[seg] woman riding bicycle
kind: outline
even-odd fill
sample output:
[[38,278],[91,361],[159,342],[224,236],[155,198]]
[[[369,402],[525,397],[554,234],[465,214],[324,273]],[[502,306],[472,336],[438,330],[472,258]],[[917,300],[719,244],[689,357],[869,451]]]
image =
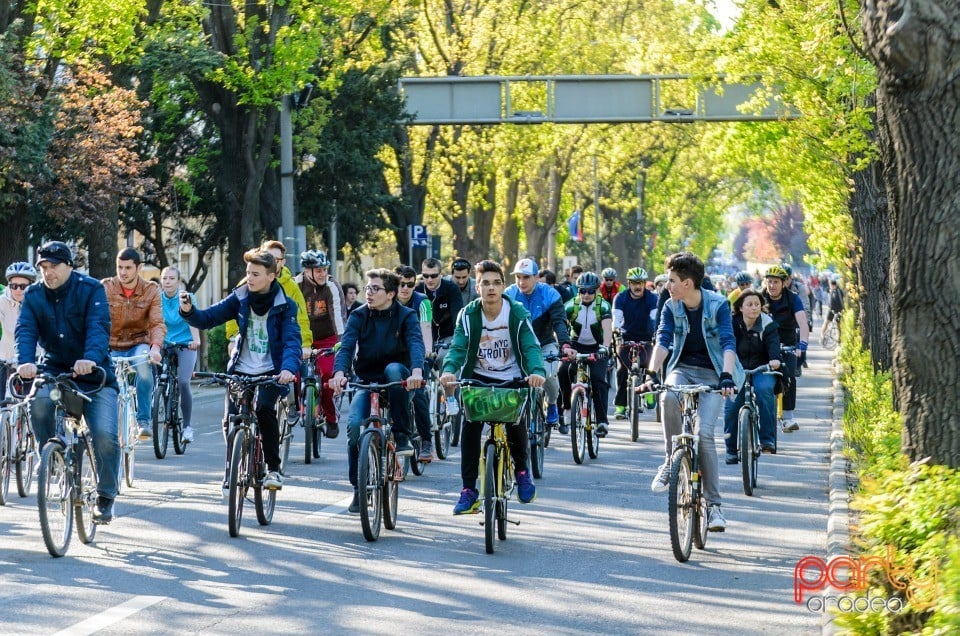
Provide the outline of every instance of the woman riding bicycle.
[[[780,367],[780,343],[777,325],[770,316],[762,311],[763,297],[759,291],[750,289],[742,292],[734,302],[732,323],[739,361],[745,369],[753,369],[768,364],[773,371]],[[776,380],[774,375],[758,374],[753,376],[753,385],[758,407],[760,425],[759,434],[761,449],[765,452],[776,452],[776,405],[774,391]],[[744,395],[741,391],[735,399],[726,402],[724,427],[726,451],[726,464],[736,464],[739,460],[737,445],[738,413],[744,402]]]
[[[167,329],[164,345],[182,345],[186,347],[177,350],[177,378],[180,400],[180,407],[183,420],[182,436],[185,442],[193,442],[195,436],[191,425],[193,400],[190,381],[197,359],[197,352],[200,342],[199,330],[189,325],[179,313],[181,282],[181,273],[177,267],[169,266],[161,271],[161,301],[163,316]],[[191,295],[192,304],[196,304],[195,297]]]

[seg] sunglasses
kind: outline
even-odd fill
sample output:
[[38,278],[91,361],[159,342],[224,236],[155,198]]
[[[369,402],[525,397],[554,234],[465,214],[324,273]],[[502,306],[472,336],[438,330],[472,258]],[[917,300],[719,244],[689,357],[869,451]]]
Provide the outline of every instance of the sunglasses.
[[439,277],[441,273],[436,273],[430,274],[424,273],[423,272],[422,277],[426,279],[434,279]]
[[23,284],[11,283],[7,286],[13,290],[24,290],[30,285],[28,284]]
[[416,281],[407,281],[405,282],[401,282],[399,286],[412,289],[416,286]]
[[613,282],[616,280],[612,278],[604,278],[604,281],[607,282]]
[[582,295],[591,295],[596,294],[596,290],[594,289],[582,289],[578,292]]

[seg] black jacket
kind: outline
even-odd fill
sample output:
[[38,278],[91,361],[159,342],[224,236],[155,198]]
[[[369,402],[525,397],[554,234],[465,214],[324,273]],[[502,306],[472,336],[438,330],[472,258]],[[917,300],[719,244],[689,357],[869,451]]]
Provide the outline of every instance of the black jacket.
[[744,369],[753,369],[768,363],[772,360],[781,360],[778,324],[767,314],[761,314],[752,329],[747,329],[742,316],[738,314],[733,317],[733,329],[737,347],[737,355]]
[[334,363],[334,373],[341,371],[347,374],[352,361],[355,374],[364,381],[381,382],[385,380],[384,370],[388,363],[399,362],[411,370],[424,367],[425,347],[418,319],[417,313],[395,301],[388,309],[380,311],[372,310],[366,304],[350,313]]
[[435,344],[440,338],[448,338],[453,336],[457,316],[463,307],[463,300],[461,292],[456,283],[450,280],[441,278],[441,283],[435,292],[428,291],[423,282],[419,283],[415,290],[426,295],[432,304],[433,318],[432,331]]

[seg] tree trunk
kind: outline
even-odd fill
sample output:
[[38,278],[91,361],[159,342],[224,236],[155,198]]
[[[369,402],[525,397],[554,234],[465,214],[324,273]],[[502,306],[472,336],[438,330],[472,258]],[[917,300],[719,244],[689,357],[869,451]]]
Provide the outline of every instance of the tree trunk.
[[893,168],[895,180],[887,182],[891,222],[891,283],[893,379],[897,405],[904,418],[903,449],[911,460],[928,458],[935,463],[960,468],[960,365],[955,364],[960,354],[960,211],[956,188],[960,178],[960,88],[953,71],[960,65],[960,49],[954,36],[960,26],[960,7],[920,1],[908,4],[883,0],[862,4],[866,50],[878,68],[878,121],[889,136],[889,155],[883,158]]
[[116,257],[118,253],[118,238],[120,228],[118,202],[113,200],[111,213],[104,213],[100,215],[91,223],[86,226],[87,261],[86,265],[90,276],[99,279],[110,277],[116,275]]
[[519,224],[516,213],[517,204],[519,196],[519,179],[507,176],[508,180],[505,196],[503,237],[500,243],[500,256],[501,264],[507,267],[507,261],[514,264],[523,256],[519,254]]
[[10,215],[2,219],[4,240],[0,241],[0,263],[5,267],[12,262],[29,260],[27,251],[29,246],[37,241],[32,241],[30,236],[31,222],[30,216],[23,210],[24,206],[20,205]]

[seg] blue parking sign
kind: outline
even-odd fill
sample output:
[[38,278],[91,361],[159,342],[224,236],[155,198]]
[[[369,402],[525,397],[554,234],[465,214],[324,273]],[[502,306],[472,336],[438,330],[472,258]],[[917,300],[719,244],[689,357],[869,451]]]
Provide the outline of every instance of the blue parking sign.
[[408,226],[408,231],[411,247],[427,247],[429,236],[427,232],[427,228],[423,225],[414,225],[412,224]]

